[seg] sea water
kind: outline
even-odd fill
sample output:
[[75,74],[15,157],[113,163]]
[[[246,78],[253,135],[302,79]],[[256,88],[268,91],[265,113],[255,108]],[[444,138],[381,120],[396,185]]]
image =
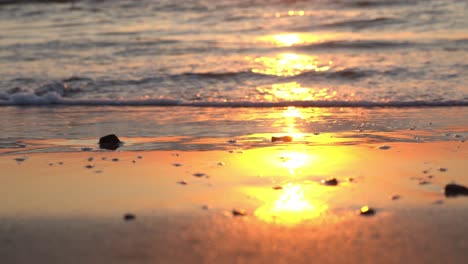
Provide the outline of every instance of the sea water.
[[[446,113],[466,121],[468,101],[468,52],[468,2],[457,0],[311,0],[307,1],[267,0],[188,0],[16,1],[0,0],[0,117],[3,145],[8,146],[23,138],[93,138],[106,133],[118,133],[130,137],[186,136],[199,137],[234,137],[258,132],[284,133],[290,118],[307,133],[319,131],[364,130],[372,121],[371,115],[381,113],[373,130],[410,128],[422,122],[426,125],[431,122],[430,118],[405,110],[396,114],[388,110],[416,107],[438,108],[450,106]],[[294,107],[302,109],[300,114],[288,114]]]

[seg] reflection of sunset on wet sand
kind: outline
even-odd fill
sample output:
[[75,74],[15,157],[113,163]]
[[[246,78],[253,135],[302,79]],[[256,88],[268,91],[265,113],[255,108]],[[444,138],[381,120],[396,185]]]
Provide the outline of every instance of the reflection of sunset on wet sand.
[[315,186],[303,184],[295,184],[289,183],[282,187],[282,189],[270,191],[256,191],[253,195],[258,199],[264,201],[264,204],[259,207],[255,210],[254,215],[259,219],[266,222],[288,225],[295,225],[307,220],[310,220],[319,216],[326,211],[327,205],[320,201],[320,198],[312,199],[311,197],[320,197],[320,192],[323,192],[320,186]]

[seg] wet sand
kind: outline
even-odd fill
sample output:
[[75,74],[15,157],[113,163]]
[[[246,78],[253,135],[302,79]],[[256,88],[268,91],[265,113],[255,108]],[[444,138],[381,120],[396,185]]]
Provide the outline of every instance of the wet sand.
[[[0,236],[0,257],[3,263],[463,263],[468,255],[468,197],[445,198],[442,190],[446,184],[454,182],[467,186],[466,169],[468,154],[462,141],[413,143],[393,142],[384,147],[380,144],[336,144],[319,146],[282,143],[242,150],[233,140],[231,150],[193,151],[82,151],[59,153],[4,154],[0,158],[1,173]],[[359,216],[358,210],[366,204],[375,210],[375,215]],[[333,178],[338,181],[338,185],[324,185],[321,180]]]

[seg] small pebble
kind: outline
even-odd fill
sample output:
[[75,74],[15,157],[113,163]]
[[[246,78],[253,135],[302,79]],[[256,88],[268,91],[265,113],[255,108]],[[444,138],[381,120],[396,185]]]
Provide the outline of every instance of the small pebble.
[[273,189],[276,190],[280,190],[284,188],[281,186],[274,186]]
[[18,162],[23,162],[27,159],[25,158],[15,158],[14,160]]
[[289,136],[273,137],[275,136],[271,137],[271,142],[275,142],[279,141],[286,142],[290,142],[294,139],[290,136]]
[[347,177],[349,178],[346,178],[348,182],[353,182],[354,180],[355,179],[351,177]]
[[181,185],[185,185],[189,184],[185,181],[184,180],[176,182]]
[[207,205],[204,205],[200,208],[204,210],[208,210],[211,208]]
[[90,162],[94,160],[94,158],[93,157],[89,157],[88,160]]
[[137,159],[142,159],[144,157],[140,156],[137,156]]
[[391,148],[391,147],[387,145],[382,145],[384,146],[380,146],[379,149],[383,150],[387,150]]
[[202,173],[194,173],[193,176],[198,177],[203,177],[207,175],[203,173]]
[[401,198],[400,195],[393,195],[389,198],[391,198],[391,200],[399,200]]
[[425,185],[430,184],[430,182],[425,180],[420,180],[419,183],[419,185]]
[[235,216],[243,216],[247,215],[246,211],[242,209],[233,209],[232,211],[232,215]]
[[426,174],[429,173],[429,170],[424,170],[422,173]]
[[312,134],[317,135],[321,134],[319,133],[321,132],[315,132]]
[[362,208],[361,206],[359,213],[361,214],[359,215],[367,216],[371,216],[375,214],[375,210],[374,209],[369,207],[370,206],[363,206]]
[[84,147],[80,149],[83,151],[92,151],[92,148],[88,147]]
[[325,185],[331,186],[335,186],[339,183],[338,182],[336,178],[331,178],[327,179],[321,180],[321,183]]
[[136,163],[136,160],[132,160],[132,163]]
[[124,215],[123,218],[125,221],[129,221],[137,219],[136,218],[136,216],[134,214],[128,213]]
[[53,163],[49,163],[49,166],[53,166]]
[[231,139],[227,141],[229,144],[235,144],[237,141],[235,139]]
[[172,165],[176,167],[180,167],[183,165],[179,163],[175,163],[175,164]]
[[224,166],[226,164],[222,162],[218,162],[217,165],[220,166]]
[[120,160],[117,158],[113,158],[112,161],[114,162],[118,162]]
[[59,165],[63,165],[63,162],[59,162]]
[[91,169],[94,168],[94,165],[89,164],[85,166],[87,169]]
[[438,171],[442,172],[446,172],[447,170],[447,168],[445,168],[442,167],[438,169],[440,170]]

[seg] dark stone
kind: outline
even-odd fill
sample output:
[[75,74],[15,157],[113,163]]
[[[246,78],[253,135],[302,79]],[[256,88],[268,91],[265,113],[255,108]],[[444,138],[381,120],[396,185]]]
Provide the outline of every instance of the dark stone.
[[120,147],[122,143],[119,139],[115,134],[109,134],[111,135],[107,135],[100,138],[99,142],[99,146],[101,149],[114,150],[115,150]]
[[274,137],[274,135],[271,139],[272,142],[282,141],[285,142],[290,142],[294,139],[290,136]]
[[370,216],[375,215],[376,212],[375,209],[371,208],[367,206],[363,206],[362,208],[361,206],[360,212],[359,210],[360,214],[361,215],[366,216]]
[[129,221],[137,219],[135,218],[137,217],[133,214],[128,213],[124,215],[123,218],[125,221]]
[[454,197],[460,195],[468,195],[468,188],[464,186],[455,184],[446,184],[444,192],[446,197]]
[[322,180],[321,179],[321,183],[325,185],[331,186],[335,186],[338,185],[338,182],[336,178],[328,178],[330,179]]
[[243,216],[247,215],[246,211],[242,209],[233,209],[232,212],[233,216]]

